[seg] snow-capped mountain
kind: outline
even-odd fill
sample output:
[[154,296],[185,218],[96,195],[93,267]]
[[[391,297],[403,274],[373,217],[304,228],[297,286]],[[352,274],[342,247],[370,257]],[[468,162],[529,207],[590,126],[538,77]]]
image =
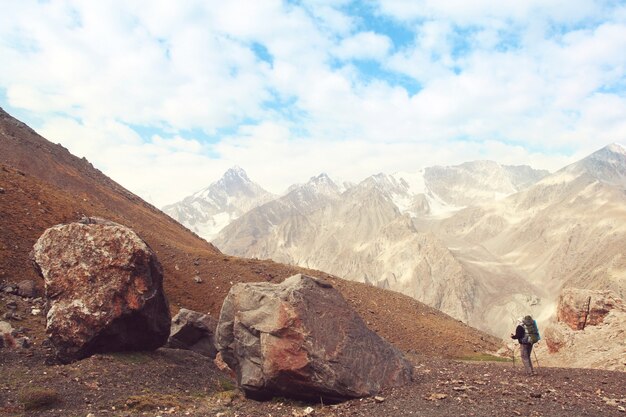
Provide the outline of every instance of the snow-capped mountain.
[[330,192],[311,194],[322,198],[311,198],[306,190],[315,188],[310,184],[296,188],[284,197],[252,210],[226,227],[214,243],[226,253],[272,259],[327,271],[351,279],[366,282],[408,294],[477,327],[499,334],[508,333],[512,318],[530,312],[542,320],[553,314],[556,297],[563,286],[613,290],[623,297],[626,288],[626,196],[625,192],[626,153],[620,145],[611,145],[553,174],[523,166],[506,166],[488,161],[477,161],[456,166],[427,168],[412,173],[376,174],[341,193],[336,186],[322,187]]
[[255,207],[275,198],[273,194],[266,191],[260,186],[249,179],[245,171],[238,167],[233,167],[225,172],[222,178],[203,189],[177,203],[163,207],[163,211],[205,239],[211,241],[221,229],[243,214]]
[[[250,248],[256,244],[258,240],[270,235],[275,228],[287,219],[293,218],[304,219],[311,213],[335,199],[339,198],[340,194],[338,187],[325,173],[312,178],[306,183],[292,189],[286,195],[268,202],[251,210],[237,220],[232,222],[219,233],[213,242],[218,242],[230,254],[237,254],[252,253]],[[270,258],[269,252],[267,251],[257,257]]]
[[[266,258],[326,271],[347,278],[402,292],[472,324],[478,320],[474,312],[489,289],[470,273],[436,235],[426,230],[418,230],[411,219],[434,219],[445,214],[449,216],[462,208],[446,202],[432,191],[424,170],[415,173],[375,174],[341,193],[325,174],[313,178],[306,185],[295,188],[284,197],[253,209],[222,230],[214,243],[225,253],[249,257]],[[479,193],[480,183],[475,180],[463,189],[466,193],[473,192],[485,201],[492,201],[497,197],[489,190]],[[514,189],[506,170],[494,163],[482,165],[491,169],[495,167],[510,191]],[[458,175],[459,167],[441,167],[439,178]],[[472,166],[475,177],[480,179],[479,168],[476,164]],[[520,292],[526,287],[522,281],[517,287]],[[495,176],[490,173],[483,173],[483,177]],[[529,168],[528,173],[532,175],[536,172]],[[516,286],[503,284],[507,289]]]

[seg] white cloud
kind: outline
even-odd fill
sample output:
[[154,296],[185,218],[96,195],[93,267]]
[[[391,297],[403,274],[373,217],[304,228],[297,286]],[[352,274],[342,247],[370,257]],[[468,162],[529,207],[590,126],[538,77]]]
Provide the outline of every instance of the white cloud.
[[392,45],[391,40],[386,36],[369,31],[367,32],[360,32],[348,38],[344,38],[338,46],[333,51],[336,56],[344,60],[357,59],[370,59],[381,60],[385,58]]
[[583,0],[488,1],[380,0],[376,10],[414,37],[406,43],[394,44],[394,29],[371,25],[362,16],[352,15],[348,0],[312,0],[301,2],[235,0],[227,2],[186,1],[174,6],[167,1],[97,2],[58,0],[47,2],[7,0],[9,13],[0,14],[0,89],[10,106],[30,111],[43,121],[38,130],[94,164],[127,187],[159,205],[175,201],[207,185],[231,165],[238,164],[274,192],[323,171],[355,181],[375,172],[415,169],[425,165],[459,163],[469,159],[495,159],[504,163],[526,163],[554,169],[576,156],[611,142],[626,142],[626,53],[626,6]]
[[430,19],[445,19],[457,24],[466,25],[487,24],[499,21],[528,21],[549,16],[552,21],[564,23],[597,16],[603,9],[601,1],[578,0],[528,0],[524,1],[508,0],[495,1],[491,0],[475,0],[471,1],[459,0],[379,0],[378,2],[381,13],[389,15],[399,20]]

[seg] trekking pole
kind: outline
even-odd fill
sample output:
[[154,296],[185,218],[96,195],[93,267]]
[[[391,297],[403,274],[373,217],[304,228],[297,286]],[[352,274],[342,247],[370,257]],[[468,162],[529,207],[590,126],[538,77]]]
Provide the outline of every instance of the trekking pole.
[[533,350],[533,351],[535,358],[537,366],[538,369],[540,367],[538,361],[537,356],[535,350]]

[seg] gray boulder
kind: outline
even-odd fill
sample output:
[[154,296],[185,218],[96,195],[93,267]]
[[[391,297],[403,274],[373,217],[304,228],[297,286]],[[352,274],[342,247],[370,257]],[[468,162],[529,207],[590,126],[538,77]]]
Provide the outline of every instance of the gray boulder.
[[171,348],[190,350],[213,359],[216,357],[217,352],[214,334],[217,322],[214,318],[206,314],[182,308],[172,320],[170,335],[167,346]]
[[326,281],[299,274],[291,277],[280,284],[262,283],[235,284],[224,301],[218,324],[216,344],[223,359],[236,374],[238,384],[249,397],[259,399],[282,396],[300,399],[335,401],[374,395],[384,388],[403,385],[412,380],[412,366],[399,351],[366,327],[363,321],[336,290]]
[[59,360],[69,362],[97,353],[136,350],[152,350],[164,345],[169,335],[170,325],[169,309],[162,287],[163,274],[161,266],[154,253],[143,240],[127,227],[105,220],[94,218],[85,218],[80,222],[55,226],[46,230],[35,244],[31,256],[40,275],[44,278],[46,299],[48,304],[46,331],[55,349]]

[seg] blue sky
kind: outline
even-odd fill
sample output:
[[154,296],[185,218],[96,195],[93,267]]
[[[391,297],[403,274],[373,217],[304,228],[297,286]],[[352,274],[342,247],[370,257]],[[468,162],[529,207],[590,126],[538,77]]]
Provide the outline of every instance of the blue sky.
[[554,170],[612,142],[626,143],[626,3],[613,1],[551,0],[505,1],[477,0],[384,0],[361,2],[343,0],[243,1],[152,1],[4,0],[0,18],[0,106],[27,123],[51,141],[61,143],[78,156],[84,156],[109,176],[158,206],[174,202],[216,180],[229,166],[240,165],[258,182],[275,193],[321,172],[354,182],[376,172],[414,171],[433,164],[448,165],[476,159],[492,159],[504,164],[525,164]]

